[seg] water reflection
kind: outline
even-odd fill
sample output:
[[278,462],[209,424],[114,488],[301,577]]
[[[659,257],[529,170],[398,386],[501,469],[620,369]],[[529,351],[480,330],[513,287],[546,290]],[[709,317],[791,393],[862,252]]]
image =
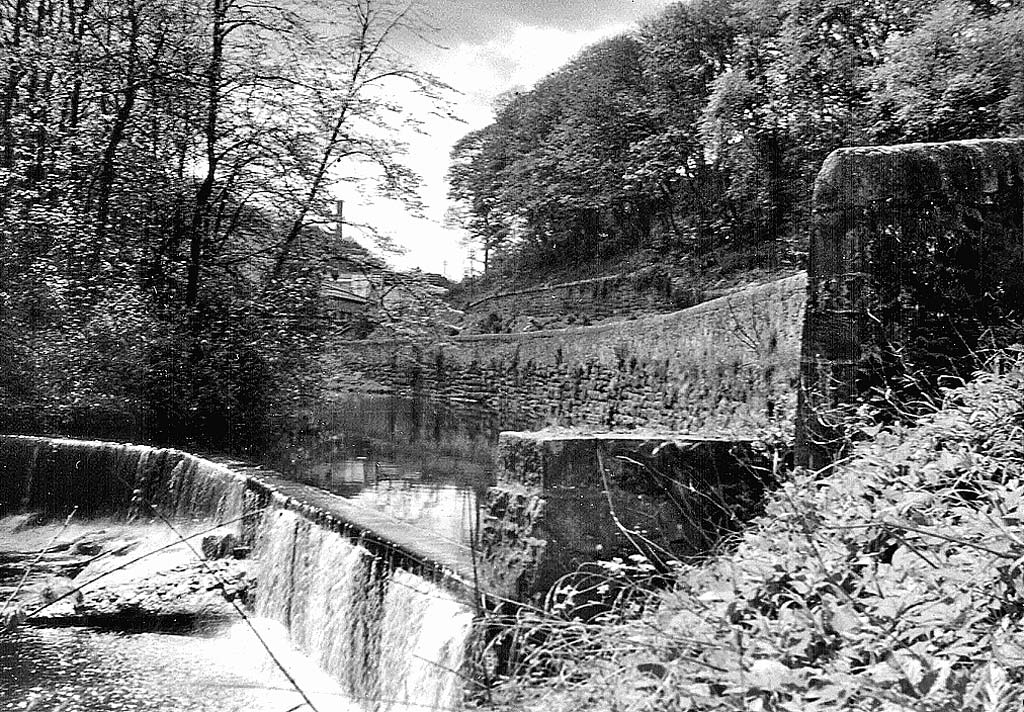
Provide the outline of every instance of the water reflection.
[[281,439],[262,455],[263,462],[288,478],[342,495],[362,506],[374,508],[404,522],[412,523],[439,537],[465,544],[470,543],[475,525],[477,502],[493,479],[493,452],[500,426],[494,418],[478,408],[391,396],[352,395],[281,427]]

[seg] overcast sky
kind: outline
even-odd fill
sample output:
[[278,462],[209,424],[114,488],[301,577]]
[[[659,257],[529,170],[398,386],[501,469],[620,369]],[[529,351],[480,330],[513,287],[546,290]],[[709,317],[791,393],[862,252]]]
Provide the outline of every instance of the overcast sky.
[[417,266],[430,272],[445,272],[454,279],[462,276],[466,255],[459,243],[460,233],[443,228],[446,186],[444,179],[450,148],[461,135],[490,123],[492,101],[501,93],[515,87],[527,87],[566,62],[582,48],[601,39],[632,29],[638,20],[653,15],[671,2],[667,0],[526,0],[504,2],[500,0],[418,0],[423,12],[438,29],[437,40],[445,49],[422,46],[408,49],[417,63],[463,93],[456,101],[455,111],[465,123],[437,120],[428,124],[426,137],[412,137],[409,164],[424,177],[422,196],[427,208],[427,219],[414,219],[394,205],[370,205],[363,201],[348,199],[345,206],[349,219],[373,222],[406,250],[406,255],[390,259],[397,266],[405,268]]

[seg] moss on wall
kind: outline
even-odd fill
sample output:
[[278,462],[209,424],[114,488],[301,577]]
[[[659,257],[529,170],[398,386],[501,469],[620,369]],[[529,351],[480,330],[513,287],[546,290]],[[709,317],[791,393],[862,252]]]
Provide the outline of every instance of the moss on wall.
[[800,416],[797,429],[799,462],[818,467],[828,462],[844,439],[834,411],[878,386],[915,393],[940,385],[941,376],[966,375],[981,365],[986,349],[1018,341],[1024,280],[1024,242],[1021,235],[1024,210],[1024,139],[1000,139],[837,150],[826,159],[815,184],[808,276],[808,304],[802,351]]

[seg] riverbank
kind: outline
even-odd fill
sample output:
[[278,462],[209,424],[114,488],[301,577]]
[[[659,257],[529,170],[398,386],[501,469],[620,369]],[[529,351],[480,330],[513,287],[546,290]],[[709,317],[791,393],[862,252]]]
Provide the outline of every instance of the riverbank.
[[[867,429],[849,458],[828,473],[801,472],[769,498],[766,511],[725,552],[704,564],[682,568],[674,591],[662,595],[656,612],[631,622],[606,627],[539,619],[521,622],[522,634],[544,635],[545,641],[495,695],[496,707],[509,710],[911,710],[1010,710],[1024,702],[1024,583],[1020,563],[1020,526],[1024,519],[1024,374],[1019,361],[1009,373],[981,375],[967,387],[947,393],[944,407],[909,429]],[[530,674],[543,672],[542,683]]]

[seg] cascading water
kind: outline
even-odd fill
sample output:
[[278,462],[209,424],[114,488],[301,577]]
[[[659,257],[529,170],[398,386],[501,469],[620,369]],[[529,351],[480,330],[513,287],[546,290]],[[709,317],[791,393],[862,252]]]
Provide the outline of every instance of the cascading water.
[[257,546],[258,571],[257,613],[289,627],[293,642],[338,680],[349,695],[367,709],[392,711],[460,707],[462,694],[461,670],[474,612],[439,586],[405,571],[384,567],[370,552],[337,533],[316,526],[293,512],[278,509],[267,512]]
[[[257,615],[283,625],[291,642],[338,682],[342,691],[362,709],[384,712],[460,709],[463,695],[463,664],[475,612],[449,590],[374,555],[384,545],[380,539],[363,547],[325,523],[315,506],[281,495],[256,472],[249,474],[178,451],[107,443],[0,436],[0,512],[34,511],[61,518],[77,507],[77,520],[100,516],[154,522],[153,509],[169,520],[237,525],[242,540],[255,545]],[[340,701],[329,708],[352,709],[352,705]],[[263,512],[241,520],[243,512]]]
[[245,494],[245,480],[225,467],[176,450],[100,442],[6,436],[0,438],[0,502],[5,512],[36,511],[63,517],[76,508],[79,516],[127,515],[132,518],[152,516],[151,505],[168,518],[227,520],[241,515]]
[[381,698],[385,700],[414,701],[420,710],[426,704],[431,710],[458,707],[462,697],[463,679],[460,674],[467,642],[471,631],[473,615],[470,609],[433,584],[406,571],[398,569],[391,571],[384,600],[384,614],[381,626],[382,648],[391,660],[400,661],[405,670],[394,676],[387,667],[380,680]]

